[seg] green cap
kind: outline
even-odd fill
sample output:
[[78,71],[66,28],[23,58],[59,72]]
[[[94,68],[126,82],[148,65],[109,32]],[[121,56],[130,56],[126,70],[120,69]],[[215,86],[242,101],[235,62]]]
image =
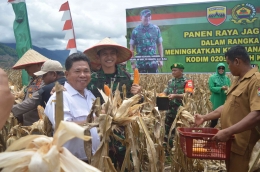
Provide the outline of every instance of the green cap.
[[171,67],[171,69],[174,68],[184,69],[184,65],[181,63],[174,63]]
[[151,14],[151,10],[147,9],[145,9],[141,11],[140,14],[142,16],[152,15]]

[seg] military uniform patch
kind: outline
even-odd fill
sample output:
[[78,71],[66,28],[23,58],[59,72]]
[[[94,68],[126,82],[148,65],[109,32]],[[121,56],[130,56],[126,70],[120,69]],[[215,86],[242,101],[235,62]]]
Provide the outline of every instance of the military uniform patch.
[[223,24],[226,19],[226,7],[222,6],[214,6],[207,8],[207,18],[209,22],[213,25],[217,26]]
[[257,92],[258,96],[260,96],[260,87],[258,87]]
[[257,17],[255,17],[256,13],[256,9],[255,8],[252,4],[247,3],[245,4],[240,4],[236,6],[232,9],[232,15],[231,13],[232,19],[230,20],[236,24],[247,24],[252,23],[257,20]]

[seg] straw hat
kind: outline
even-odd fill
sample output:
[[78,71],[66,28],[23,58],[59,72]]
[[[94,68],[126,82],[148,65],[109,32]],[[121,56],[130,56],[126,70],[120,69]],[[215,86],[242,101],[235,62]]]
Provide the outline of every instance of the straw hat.
[[115,48],[117,51],[117,59],[116,64],[121,63],[128,60],[132,57],[132,51],[127,48],[124,47],[118,44],[112,40],[108,38],[105,38],[98,43],[92,47],[84,51],[84,53],[90,60],[92,64],[100,65],[100,62],[98,58],[97,57],[97,52],[101,50],[102,49],[110,47]]
[[17,62],[12,68],[15,69],[24,69],[26,66],[36,64],[43,63],[48,60],[49,60],[48,58],[44,56],[32,49],[29,49]]

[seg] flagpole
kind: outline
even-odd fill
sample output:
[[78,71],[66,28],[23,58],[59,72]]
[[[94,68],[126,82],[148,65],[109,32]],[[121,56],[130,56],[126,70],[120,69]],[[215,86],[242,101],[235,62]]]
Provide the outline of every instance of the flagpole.
[[[77,47],[76,43],[76,39],[75,35],[73,22],[71,12],[71,10],[69,10],[70,14],[72,27],[74,39],[75,39],[75,47]],[[70,9],[69,2],[70,1],[66,1],[68,2],[69,9]]]
[[64,37],[68,39],[68,41],[66,49],[70,49],[70,54],[76,52],[77,52],[77,48],[76,43],[75,34],[72,18],[70,9],[69,4],[69,3],[67,0],[66,2],[62,4],[59,11],[64,11],[63,15],[62,20],[66,20],[65,21],[64,25],[63,30],[67,30],[66,36]]

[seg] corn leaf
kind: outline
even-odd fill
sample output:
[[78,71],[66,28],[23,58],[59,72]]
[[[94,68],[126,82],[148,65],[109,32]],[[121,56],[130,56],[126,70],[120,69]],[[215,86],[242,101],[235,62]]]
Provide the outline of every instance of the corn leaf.
[[157,164],[156,150],[155,149],[154,144],[149,134],[149,131],[148,131],[146,126],[141,117],[138,118],[140,123],[140,128],[142,128],[145,134],[146,138],[147,151],[148,155],[150,168],[151,172],[156,172],[157,170],[156,166]]
[[126,135],[128,135],[128,138],[131,140],[129,148],[130,146],[131,150],[132,156],[134,167],[134,171],[136,172],[140,172],[140,161],[137,155],[137,147],[135,142],[136,138],[135,140],[133,133],[131,129],[131,125],[130,124],[126,126]]
[[138,95],[135,95],[129,99],[123,101],[123,102],[119,108],[118,109],[116,113],[115,118],[124,117],[126,117],[129,111],[129,108],[133,105],[137,103],[139,103],[137,102],[141,99],[141,95],[137,94]]
[[65,148],[64,147],[60,156],[61,168],[66,172],[73,172],[71,171],[80,172],[99,172],[101,171],[94,167],[85,163],[74,156]]
[[105,168],[106,170],[105,171],[113,172],[117,172],[117,170],[115,169],[113,164],[111,160],[108,156],[103,156],[103,157],[105,164]]
[[260,162],[259,164],[260,156],[260,140],[258,140],[258,141],[255,145],[252,152],[249,164],[249,171],[247,172],[252,172],[260,168]]

